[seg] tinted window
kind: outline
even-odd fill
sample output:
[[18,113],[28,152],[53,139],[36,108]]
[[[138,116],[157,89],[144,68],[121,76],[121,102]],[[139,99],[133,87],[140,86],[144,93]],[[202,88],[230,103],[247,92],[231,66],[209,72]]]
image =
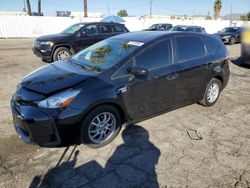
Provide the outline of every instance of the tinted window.
[[200,28],[194,28],[194,32],[202,32],[202,29]]
[[89,25],[85,27],[84,26],[83,31],[84,33],[90,35],[91,34],[95,34],[96,32],[96,30],[97,26],[95,25]]
[[184,31],[190,32],[194,32],[195,30],[195,28],[190,27],[188,28]]
[[84,25],[85,24],[76,24],[74,25],[73,25],[63,31],[62,33],[66,35],[70,35],[80,30]]
[[224,28],[224,29],[220,31],[222,32],[232,32],[232,33],[240,31],[239,30],[239,28],[235,27],[237,28],[229,27],[228,28]]
[[178,61],[183,61],[191,59],[201,57],[206,55],[204,44],[200,38],[198,37],[188,36],[190,37],[178,37],[176,38],[177,52]]
[[118,25],[114,25],[113,28],[114,32],[124,32],[124,31],[123,27]]
[[172,28],[172,25],[168,24],[166,24],[165,27],[166,30],[168,30]]
[[204,37],[203,39],[208,50],[210,54],[213,54],[217,51],[220,44],[220,41],[219,43],[218,39],[213,38],[209,37]]
[[112,29],[111,25],[100,25],[100,31],[98,31],[102,34],[105,34],[112,33]]
[[156,68],[158,67],[172,64],[171,42],[169,39],[160,42],[149,47],[140,54],[136,59],[136,64],[140,66],[142,66],[148,69]]

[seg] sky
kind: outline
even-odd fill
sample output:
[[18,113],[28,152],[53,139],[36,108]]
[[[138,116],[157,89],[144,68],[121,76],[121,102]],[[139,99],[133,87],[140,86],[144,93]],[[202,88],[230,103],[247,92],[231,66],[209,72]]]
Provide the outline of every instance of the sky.
[[[193,15],[193,11],[195,15],[213,15],[213,8],[214,0],[153,0],[152,7],[153,14],[160,15]],[[108,6],[110,15],[116,15],[120,9],[126,9],[129,15],[134,16],[139,16],[149,14],[150,10],[149,5],[150,0],[136,0],[132,1],[118,0],[88,0],[88,12],[100,12],[108,15]],[[83,0],[42,0],[42,12],[44,12],[44,15],[50,16],[54,16],[57,14],[55,12],[60,10],[67,11],[83,11]],[[222,8],[221,15],[230,14],[230,8],[232,4],[233,9],[233,13],[245,13],[250,12],[250,0],[222,0]],[[24,4],[24,0],[0,0],[0,11],[22,11]],[[37,12],[37,0],[30,0],[32,12]]]

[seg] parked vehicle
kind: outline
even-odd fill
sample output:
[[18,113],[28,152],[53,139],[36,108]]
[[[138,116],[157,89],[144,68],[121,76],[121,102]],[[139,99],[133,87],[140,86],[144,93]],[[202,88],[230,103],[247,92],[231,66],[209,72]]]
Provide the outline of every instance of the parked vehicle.
[[85,48],[100,41],[113,36],[123,33],[129,32],[127,28],[123,24],[106,22],[96,22],[94,23],[80,23],[73,25],[66,29],[62,32],[58,34],[42,36],[37,38],[34,42],[32,48],[34,53],[44,61],[49,62],[60,60],[68,59],[71,55],[75,54]]
[[240,27],[227,27],[217,33],[215,33],[216,35],[220,37],[222,41],[226,44],[228,44],[232,45],[238,42],[241,42],[241,36],[242,28]]
[[180,25],[176,25],[178,26],[174,26],[171,30],[172,31],[176,31],[189,32],[204,33],[206,33],[205,28],[198,26],[194,26]]
[[160,24],[154,24],[147,29],[143,30],[146,31],[170,31],[168,30],[172,29],[173,25],[172,24],[162,23]]
[[63,146],[78,143],[83,143],[93,147],[101,147],[112,141],[118,134],[123,123],[133,124],[171,110],[197,102],[205,106],[213,106],[219,98],[220,93],[227,85],[229,78],[229,61],[227,49],[218,37],[204,34],[181,32],[131,32],[106,39],[85,49],[66,61],[58,61],[43,67],[25,77],[20,83],[11,101],[11,105],[15,127],[19,136],[27,143],[32,143],[48,147]]
[[250,65],[250,29],[245,29],[242,33],[241,51],[241,59],[244,64],[249,65]]

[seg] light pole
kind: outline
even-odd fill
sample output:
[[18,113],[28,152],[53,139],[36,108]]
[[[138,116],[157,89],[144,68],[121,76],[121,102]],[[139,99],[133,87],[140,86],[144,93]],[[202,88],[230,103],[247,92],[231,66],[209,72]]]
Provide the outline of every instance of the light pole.
[[87,0],[84,0],[84,17],[88,17],[87,8]]
[[230,19],[230,27],[232,27],[232,23],[233,19],[232,14],[232,4],[231,6]]
[[150,1],[150,19],[152,19],[152,7],[153,1]]

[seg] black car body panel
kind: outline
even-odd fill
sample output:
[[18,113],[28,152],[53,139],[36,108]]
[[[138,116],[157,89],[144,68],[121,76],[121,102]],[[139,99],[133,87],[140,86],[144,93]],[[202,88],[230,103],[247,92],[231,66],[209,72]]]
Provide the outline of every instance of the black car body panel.
[[231,39],[234,38],[235,40],[235,42],[241,42],[241,37],[242,29],[244,28],[238,27],[229,27],[225,28],[221,31],[217,33],[214,34],[217,35],[223,42],[223,43],[227,44],[230,43]]
[[[79,67],[70,65],[69,63],[65,63],[64,61],[59,61],[52,64],[50,64],[41,69],[37,71],[36,70],[36,74],[32,74],[24,78],[20,85],[28,89],[47,95],[51,93],[54,93],[61,90],[66,88],[71,87],[81,82],[90,78],[96,74],[95,72],[86,71],[80,70],[79,72]],[[43,76],[46,75],[46,77]]]
[[173,25],[168,23],[157,23],[159,24],[154,24],[147,29],[143,30],[146,31],[168,31],[173,28]]
[[[71,52],[73,54],[74,54],[87,47],[98,42],[107,38],[110,37],[124,33],[129,32],[129,31],[123,24],[106,22],[95,22],[91,23],[79,23],[72,26],[71,27],[75,26],[80,25],[78,29],[74,32],[69,34],[59,33],[60,34],[47,35],[39,37],[34,41],[32,49],[35,55],[43,59],[43,61],[48,62],[52,62],[53,60],[53,55],[55,51],[58,47],[64,47],[68,48]],[[91,33],[85,32],[86,28],[93,26],[97,29],[95,33]],[[106,26],[111,28],[110,32],[105,32],[101,33],[101,28],[102,26]],[[42,44],[46,42],[51,42],[51,44],[49,45]],[[115,30],[118,26],[121,30]]]
[[[180,107],[197,102],[202,99],[206,86],[212,78],[216,78],[222,81],[223,89],[227,84],[230,72],[228,64],[229,62],[227,51],[222,42],[216,37],[204,34],[180,32],[134,32],[113,37],[109,40],[123,40],[128,41],[134,45],[140,46],[126,57],[109,68],[101,72],[91,71],[77,65],[73,58],[67,61],[59,61],[46,66],[35,72],[25,77],[20,83],[11,101],[12,112],[15,126],[18,134],[26,143],[34,143],[41,146],[52,147],[64,146],[72,144],[79,143],[79,134],[83,119],[91,109],[104,104],[108,104],[112,105],[119,110],[123,120],[122,122],[135,123]],[[52,109],[40,107],[37,102],[69,89],[78,90],[82,90],[67,107]],[[136,65],[144,64],[145,68],[148,72],[147,76],[141,76],[135,77],[127,73],[127,69]],[[159,56],[163,54],[166,59],[163,61],[158,61],[154,56]],[[204,55],[200,57],[193,56],[192,53],[196,54],[203,53]],[[188,60],[182,59],[184,54]],[[201,49],[194,50],[200,46]]]

